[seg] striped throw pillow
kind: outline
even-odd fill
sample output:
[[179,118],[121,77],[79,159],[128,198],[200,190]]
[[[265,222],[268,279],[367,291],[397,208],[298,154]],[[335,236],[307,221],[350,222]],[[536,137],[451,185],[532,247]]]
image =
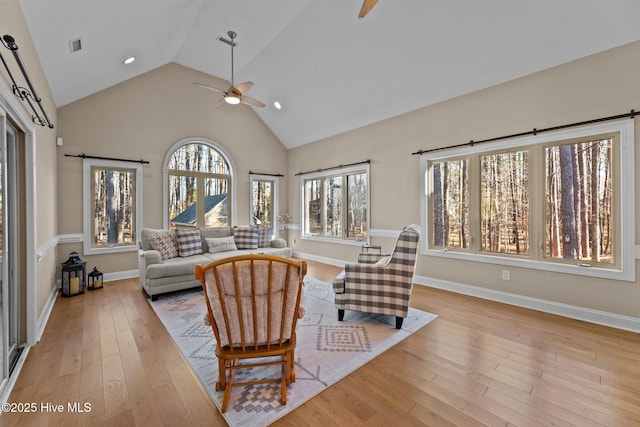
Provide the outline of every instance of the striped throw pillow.
[[243,227],[238,227],[234,228],[234,239],[238,250],[239,249],[258,249],[258,232],[257,228],[248,226]]
[[199,230],[181,229],[177,229],[175,233],[178,249],[178,253],[180,257],[187,257],[193,255],[202,253],[202,242]]
[[257,226],[258,238],[258,248],[270,247],[271,242],[273,239],[273,233],[271,227],[261,226]]

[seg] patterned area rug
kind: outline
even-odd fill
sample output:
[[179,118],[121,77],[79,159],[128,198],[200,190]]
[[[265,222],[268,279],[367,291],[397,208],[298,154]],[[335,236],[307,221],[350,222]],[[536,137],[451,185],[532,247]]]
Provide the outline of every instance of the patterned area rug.
[[[332,285],[306,275],[305,280],[305,317],[298,321],[296,360],[296,381],[287,387],[287,405],[280,404],[280,385],[276,383],[234,388],[231,393],[229,405],[224,417],[231,426],[266,426],[294,409],[435,319],[437,316],[423,311],[411,308],[401,330],[395,329],[395,317],[383,316],[347,311],[343,322],[338,322]],[[211,327],[203,323],[206,307],[202,290],[191,290],[162,297],[150,303],[177,345],[189,362],[216,404],[220,409],[223,392],[215,392],[215,383],[218,377],[217,361],[214,354],[215,340]],[[241,370],[236,373],[236,380],[279,375],[271,372],[265,373],[264,369],[278,369],[273,367],[258,368]]]

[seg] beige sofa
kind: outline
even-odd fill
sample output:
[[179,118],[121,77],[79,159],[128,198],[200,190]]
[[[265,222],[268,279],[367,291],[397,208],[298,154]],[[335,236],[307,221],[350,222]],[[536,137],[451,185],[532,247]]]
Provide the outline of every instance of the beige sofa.
[[247,227],[236,228],[234,237],[234,228],[230,227],[219,228],[199,229],[201,247],[201,253],[183,256],[178,253],[174,254],[162,247],[158,250],[158,236],[164,237],[168,234],[176,235],[173,231],[143,228],[141,234],[138,254],[139,278],[143,290],[154,302],[162,294],[202,286],[194,276],[195,267],[199,264],[206,264],[212,261],[234,256],[248,254],[267,254],[291,258],[292,250],[286,246],[286,242],[282,239],[261,238],[257,248],[250,244],[241,244],[240,231],[247,231]]

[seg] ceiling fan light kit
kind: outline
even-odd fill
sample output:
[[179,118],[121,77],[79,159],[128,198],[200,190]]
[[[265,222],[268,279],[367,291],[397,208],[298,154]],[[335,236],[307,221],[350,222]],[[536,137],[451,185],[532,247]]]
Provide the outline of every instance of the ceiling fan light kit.
[[231,86],[226,91],[215,87],[200,83],[192,83],[195,85],[211,90],[223,93],[223,97],[217,105],[220,106],[223,102],[228,104],[235,105],[242,103],[248,105],[256,107],[264,107],[265,104],[257,100],[244,95],[253,85],[253,82],[249,81],[241,83],[236,86],[234,83],[234,47],[236,46],[235,39],[238,35],[233,31],[228,31],[227,34],[229,36],[230,40],[220,37],[216,38],[220,41],[231,46]]

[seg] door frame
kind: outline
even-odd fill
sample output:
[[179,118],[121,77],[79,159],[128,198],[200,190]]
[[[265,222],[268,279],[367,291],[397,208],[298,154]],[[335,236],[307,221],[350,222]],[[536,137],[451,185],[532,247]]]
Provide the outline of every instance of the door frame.
[[25,239],[23,252],[26,258],[25,263],[26,303],[26,343],[29,347],[35,345],[38,340],[37,325],[38,321],[36,283],[36,266],[37,262],[36,243],[36,227],[35,214],[37,210],[36,193],[36,145],[35,125],[4,80],[0,77],[0,109],[4,111],[7,118],[11,118],[12,123],[16,130],[24,134],[24,164],[20,165],[24,168],[24,182],[25,196],[24,205]]

